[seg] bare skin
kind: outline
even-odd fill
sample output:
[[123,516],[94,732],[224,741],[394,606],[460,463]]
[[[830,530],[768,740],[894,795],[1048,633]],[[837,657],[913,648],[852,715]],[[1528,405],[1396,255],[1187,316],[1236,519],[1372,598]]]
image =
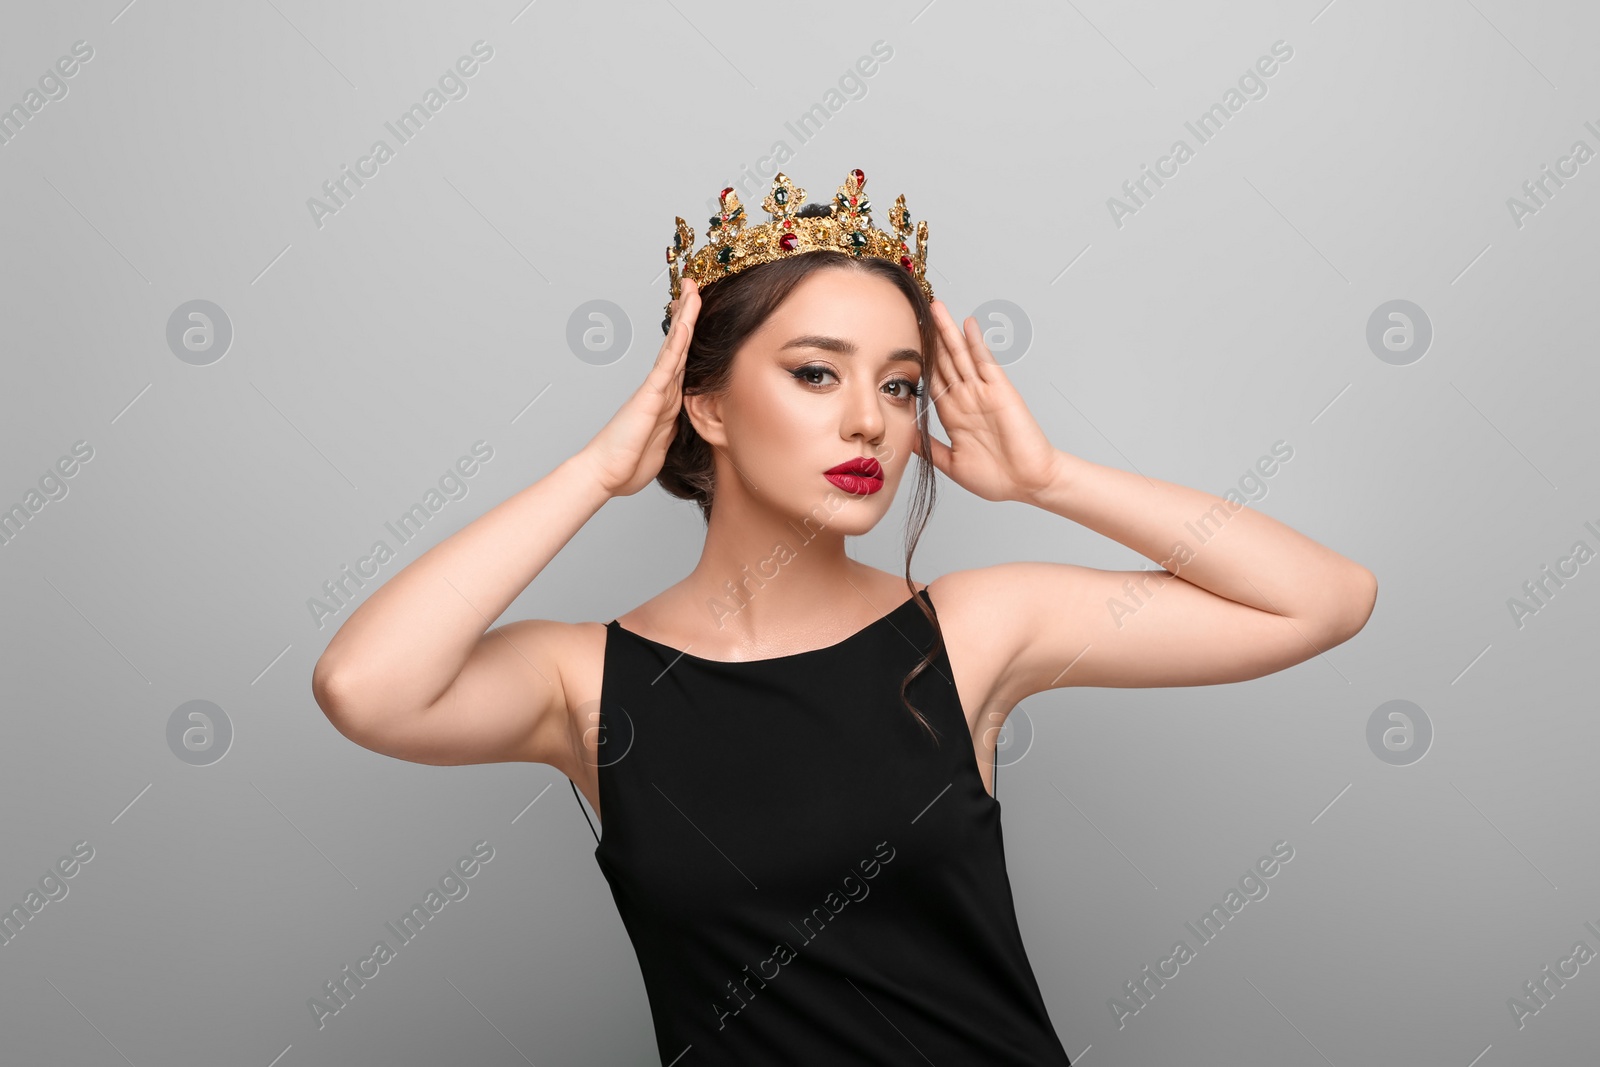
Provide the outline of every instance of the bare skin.
[[[827,269],[808,276],[736,354],[730,389],[720,397],[682,396],[683,366],[699,307],[698,289],[686,279],[668,334],[645,381],[592,440],[550,472],[425,553],[377,589],[345,620],[313,672],[313,695],[338,730],[364,747],[409,761],[439,765],[516,761],[547,763],[570,777],[599,815],[596,716],[606,635],[604,623],[522,620],[487,629],[607,500],[639,492],[659,473],[681,406],[716,453],[716,498],[701,558],[689,575],[617,619],[631,632],[707,659],[738,661],[787,655],[837,644],[892,611],[912,595],[903,577],[851,560],[845,538],[868,532],[886,514],[918,444],[914,388],[930,389],[949,443],[934,438],[929,460],[942,475],[985,500],[1026,502],[1119,541],[1159,564],[1153,569],[1116,571],[1045,562],[1017,562],[952,572],[929,583],[981,776],[991,793],[995,738],[1012,708],[1028,695],[1065,686],[1128,687],[1210,685],[1261,677],[1309,659],[1359,633],[1373,609],[1378,584],[1368,570],[1250,507],[1235,509],[1212,494],[1089,462],[1053,448],[985,345],[976,318],[958,326],[937,300],[938,349],[924,361],[913,309],[896,288],[880,277]],[[808,518],[827,524],[740,608],[725,590]],[[822,471],[861,455],[880,461],[884,488],[867,496],[846,492],[822,477]],[[1190,531],[1207,521],[1217,533],[1201,544]]]

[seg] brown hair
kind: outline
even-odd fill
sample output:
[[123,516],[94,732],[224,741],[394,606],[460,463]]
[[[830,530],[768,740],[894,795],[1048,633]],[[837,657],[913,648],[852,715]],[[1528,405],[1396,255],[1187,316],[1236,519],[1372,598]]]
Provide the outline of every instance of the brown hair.
[[[751,267],[706,285],[685,361],[683,395],[718,394],[727,388],[736,352],[806,277],[821,269],[852,270],[882,276],[900,289],[915,311],[926,369],[930,370],[937,340],[929,300],[906,268],[874,256],[858,257],[841,251],[817,250]],[[675,434],[656,480],[670,494],[697,503],[708,526],[714,503],[715,477],[712,446],[697,434],[685,408],[679,410]],[[936,500],[936,471],[931,462],[919,458],[916,483],[906,522],[905,576],[908,588],[917,593],[910,575],[910,561]],[[942,629],[924,597],[916,596],[917,603],[935,633],[937,641],[922,661],[901,682],[901,701],[938,742],[938,733],[906,696],[910,683],[930,666],[943,647]],[[930,394],[926,388],[917,403],[917,424],[923,456],[930,452],[928,421]],[[798,213],[801,218],[828,214],[830,206],[812,203]]]

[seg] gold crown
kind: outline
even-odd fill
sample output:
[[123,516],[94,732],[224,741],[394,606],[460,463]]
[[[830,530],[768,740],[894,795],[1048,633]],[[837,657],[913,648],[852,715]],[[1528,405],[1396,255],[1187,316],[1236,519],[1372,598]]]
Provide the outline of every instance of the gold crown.
[[901,193],[889,213],[894,235],[871,225],[871,205],[862,192],[866,180],[863,170],[853,169],[839,187],[826,215],[799,217],[806,193],[780,171],[762,205],[772,221],[751,226],[734,189],[728,186],[719,193],[720,213],[709,219],[706,246],[693,253],[694,231],[678,216],[673,244],[666,251],[671,283],[662,332],[669,331],[672,303],[681,293],[681,277],[692,277],[701,288],[746,268],[817,250],[836,250],[857,256],[870,255],[897,263],[911,273],[929,300],[934,297],[926,276],[927,220],[916,222],[914,255],[907,243],[913,228]]

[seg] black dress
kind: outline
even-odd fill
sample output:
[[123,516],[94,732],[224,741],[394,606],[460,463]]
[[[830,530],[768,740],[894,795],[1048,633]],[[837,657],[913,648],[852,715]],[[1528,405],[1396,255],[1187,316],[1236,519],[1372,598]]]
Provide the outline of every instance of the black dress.
[[740,663],[702,659],[608,623],[605,646],[598,779],[604,835],[594,851],[642,967],[661,1063],[681,1067],[709,1065],[1068,1065],[1023,947],[1005,863],[999,803],[984,787],[943,649],[907,694],[942,736],[937,746],[900,700],[900,682],[934,644],[934,630],[913,597],[832,647]]

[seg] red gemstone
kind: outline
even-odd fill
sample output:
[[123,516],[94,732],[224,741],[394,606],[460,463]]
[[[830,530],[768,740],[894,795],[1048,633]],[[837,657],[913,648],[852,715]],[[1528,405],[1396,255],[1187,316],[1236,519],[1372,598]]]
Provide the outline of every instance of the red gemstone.
[[793,224],[791,220],[785,219],[783,222],[783,228],[787,230],[792,228]]
[[858,186],[864,186],[865,180],[864,172],[860,169],[855,169],[851,172],[856,180]]
[[900,264],[909,270],[913,270],[913,260],[908,256],[900,256]]
[[786,251],[791,251],[798,245],[798,235],[794,233],[790,232],[781,235],[779,241],[781,247]]
[[849,202],[851,206],[855,206],[857,203],[857,197],[850,197]]
[[730,194],[734,192],[733,187],[726,187],[721,191],[720,196],[722,198],[726,198]]

